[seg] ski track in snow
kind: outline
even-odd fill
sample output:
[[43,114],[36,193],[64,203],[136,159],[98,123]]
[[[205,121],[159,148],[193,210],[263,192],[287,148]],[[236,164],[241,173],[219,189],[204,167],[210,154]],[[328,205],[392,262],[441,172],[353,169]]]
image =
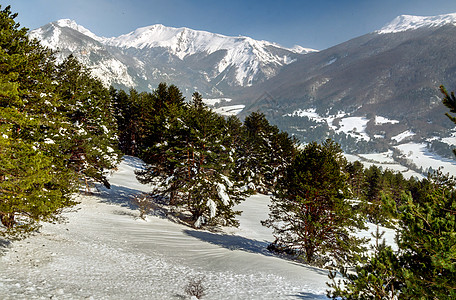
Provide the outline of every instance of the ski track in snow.
[[207,294],[203,299],[325,299],[327,271],[296,263],[271,255],[265,248],[273,239],[269,229],[261,226],[259,222],[267,218],[269,197],[261,195],[252,196],[239,206],[245,213],[239,217],[241,228],[225,228],[223,233],[218,234],[206,231],[195,230],[160,217],[150,215],[145,222],[137,218],[138,212],[129,204],[129,195],[149,189],[135,180],[133,170],[141,165],[140,161],[127,156],[110,179],[112,190],[102,190],[100,194],[90,196],[78,195],[80,204],[64,213],[67,223],[45,224],[37,235],[0,247],[0,299],[190,299],[183,290],[191,277],[203,276]]

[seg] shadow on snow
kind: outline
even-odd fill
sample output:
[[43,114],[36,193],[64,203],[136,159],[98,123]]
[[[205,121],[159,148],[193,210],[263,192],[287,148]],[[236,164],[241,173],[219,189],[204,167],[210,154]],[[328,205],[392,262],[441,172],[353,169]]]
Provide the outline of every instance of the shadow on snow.
[[141,194],[143,192],[138,190],[116,185],[111,185],[111,189],[107,189],[102,186],[98,186],[97,188],[100,192],[94,195],[99,197],[102,202],[106,203],[119,205],[123,207],[126,207],[132,210],[137,210],[137,206],[133,205],[131,200],[136,196]]
[[146,165],[141,159],[131,156],[125,155],[122,157],[123,163],[124,163],[128,166],[138,170],[143,170]]
[[[139,190],[117,185],[111,185],[111,189],[107,189],[103,186],[98,185],[96,190],[100,191],[95,195],[101,200],[99,201],[110,204],[120,205],[121,207],[125,207],[133,211],[138,211],[138,206],[131,201],[137,196],[145,193]],[[177,223],[186,224],[188,227],[188,224],[182,222],[179,218],[185,218],[178,213],[170,213],[171,207],[162,204],[166,203],[166,200],[156,200],[151,201],[151,209],[147,213],[147,215],[168,219],[173,222]]]
[[268,256],[273,256],[271,252],[266,249],[269,243],[265,241],[260,241],[246,238],[241,236],[225,234],[209,233],[211,232],[192,230],[184,230],[184,233],[188,235],[199,239],[205,242],[220,246],[227,249],[232,250],[240,250],[252,253],[257,253],[262,254]]
[[213,233],[205,231],[191,230],[188,229],[183,232],[190,236],[197,238],[201,240],[212,244],[217,245],[230,250],[239,250],[252,253],[256,253],[288,260],[291,264],[311,269],[315,272],[326,276],[328,273],[328,271],[301,263],[294,261],[293,260],[283,256],[275,254],[266,249],[270,242],[264,241],[260,241],[243,237],[241,236],[226,234]]
[[[217,245],[230,250],[239,250],[247,252],[260,254],[271,257],[276,257],[287,260],[286,258],[274,254],[267,250],[269,242],[256,240],[234,235],[213,233],[204,231],[190,230],[183,230],[184,233],[190,236],[212,244]],[[290,295],[290,297],[296,297],[300,299],[327,299],[325,295],[320,295],[307,292],[301,292],[294,295]],[[305,268],[320,275],[327,276],[329,271],[288,260],[291,264]]]
[[300,299],[307,299],[311,300],[312,299],[329,299],[324,295],[319,295],[307,292],[302,292],[292,296],[299,298]]

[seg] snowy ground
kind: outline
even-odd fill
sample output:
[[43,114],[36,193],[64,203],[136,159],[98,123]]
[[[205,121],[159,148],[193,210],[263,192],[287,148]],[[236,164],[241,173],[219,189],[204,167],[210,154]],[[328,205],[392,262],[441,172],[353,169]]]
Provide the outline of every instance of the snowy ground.
[[224,106],[214,109],[214,111],[224,116],[232,116],[239,114],[245,107],[246,106],[241,104],[239,105]]
[[448,173],[453,176],[456,176],[456,161],[453,159],[444,158],[432,153],[428,151],[425,144],[415,143],[407,143],[396,146],[405,156],[408,160],[409,159],[419,167],[421,167],[425,170],[429,168],[436,170],[441,167],[443,173]]
[[267,244],[273,239],[270,231],[258,223],[267,217],[269,198],[261,195],[252,196],[238,207],[245,213],[239,218],[241,225],[238,229],[230,228],[219,234],[192,229],[158,216],[149,216],[146,222],[137,218],[138,213],[129,203],[129,195],[149,190],[146,186],[138,184],[132,171],[141,164],[138,160],[128,157],[110,179],[112,190],[103,190],[100,195],[88,196],[81,195],[77,198],[81,203],[75,208],[65,213],[68,222],[60,224],[45,224],[40,233],[27,239],[7,245],[0,245],[0,299],[188,299],[183,289],[191,277],[205,276],[204,284],[207,288],[207,296],[203,299],[325,299],[327,272],[273,256],[266,249]]
[[359,161],[363,164],[365,168],[369,168],[373,165],[380,167],[384,170],[388,169],[393,171],[402,173],[403,177],[408,179],[412,177],[415,177],[419,179],[423,179],[424,177],[423,175],[412,170],[394,161],[392,157],[391,151],[386,152],[374,154],[359,154],[355,155],[349,154],[345,154],[345,156],[349,162]]

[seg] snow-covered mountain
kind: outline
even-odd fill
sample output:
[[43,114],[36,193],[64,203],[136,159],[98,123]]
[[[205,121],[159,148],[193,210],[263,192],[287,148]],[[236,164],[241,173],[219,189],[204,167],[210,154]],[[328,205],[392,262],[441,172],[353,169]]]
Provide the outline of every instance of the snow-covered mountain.
[[[325,139],[330,136],[343,145],[345,151],[379,152],[399,150],[406,154],[411,151],[405,151],[407,143],[414,143],[431,151],[453,158],[451,150],[455,143],[456,129],[451,121],[444,115],[448,110],[442,103],[442,96],[438,86],[443,85],[450,91],[456,90],[456,13],[432,17],[400,16],[377,31],[364,35],[327,49],[307,55],[298,61],[283,68],[279,74],[267,81],[247,90],[242,94],[233,98],[230,105],[245,104],[241,116],[257,110],[265,112],[269,120],[304,142]],[[429,166],[423,165],[423,170]],[[378,120],[389,120],[384,122]]]
[[155,88],[158,83],[164,81],[175,84],[188,93],[197,90],[208,96],[218,96],[226,94],[237,88],[254,85],[275,76],[282,67],[315,50],[297,46],[290,49],[267,41],[258,41],[248,37],[231,37],[213,33],[185,28],[174,28],[161,25],[154,25],[137,29],[132,32],[116,37],[107,38],[98,36],[72,20],[64,19],[46,25],[30,32],[31,37],[39,39],[44,45],[54,49],[59,49],[61,58],[73,54],[92,69],[93,73],[99,77],[108,85],[113,84],[122,87],[134,87],[140,90]]
[[382,34],[404,32],[404,31],[413,30],[426,27],[428,28],[433,27],[439,27],[450,24],[456,26],[456,12],[451,14],[447,14],[435,16],[422,16],[402,15],[397,17],[391,22],[387,24],[375,33]]
[[57,50],[56,54],[58,61],[63,61],[64,58],[71,54],[78,58],[82,63],[90,68],[92,73],[104,82],[106,86],[113,85],[120,87],[130,88],[137,86],[134,70],[142,64],[136,61],[136,65],[132,65],[131,59],[116,49],[109,49],[106,45],[101,42],[105,39],[97,36],[85,28],[70,20],[64,19],[46,25],[34,30],[29,33],[29,37],[39,39],[41,44],[53,50]]

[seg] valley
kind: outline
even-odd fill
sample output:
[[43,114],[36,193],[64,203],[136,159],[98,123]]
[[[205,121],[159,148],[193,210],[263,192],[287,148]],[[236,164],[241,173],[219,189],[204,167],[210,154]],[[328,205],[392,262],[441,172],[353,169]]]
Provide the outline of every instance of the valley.
[[[321,51],[300,47],[290,49],[265,41],[256,41],[247,37],[232,37],[184,28],[174,28],[158,25],[141,28],[127,34],[111,38],[99,37],[72,20],[60,20],[31,31],[30,35],[52,49],[59,49],[58,55],[60,59],[72,53],[107,85],[127,89],[134,88],[140,91],[151,91],[161,82],[176,84],[187,98],[195,91],[200,92],[209,106],[213,105],[216,111],[225,115],[236,115],[242,118],[255,111],[262,111],[271,123],[294,136],[303,143],[331,138],[340,143],[347,154],[395,152],[396,163],[407,164],[417,173],[425,174],[433,164],[419,162],[427,155],[409,156],[410,143],[416,144],[416,153],[427,153],[446,165],[445,158],[452,158],[452,138],[455,129],[445,116],[446,108],[442,105],[439,84],[451,89],[456,86],[456,63],[453,56],[453,37],[456,30],[456,15],[449,14],[431,17],[400,16],[376,31]],[[454,169],[445,167],[452,175]],[[440,47],[447,42],[447,47]]]

